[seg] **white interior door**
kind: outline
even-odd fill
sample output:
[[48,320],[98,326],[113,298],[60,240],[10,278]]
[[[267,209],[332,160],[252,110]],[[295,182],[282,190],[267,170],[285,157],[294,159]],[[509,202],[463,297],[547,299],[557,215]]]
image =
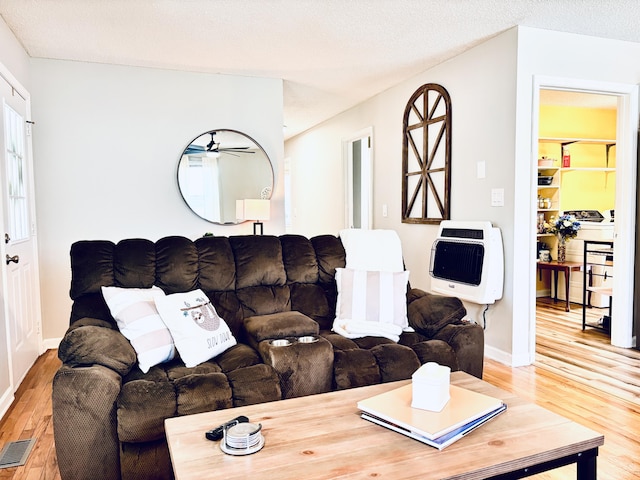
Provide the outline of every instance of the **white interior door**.
[[0,250],[3,269],[3,284],[4,311],[8,340],[8,345],[11,367],[12,383],[15,390],[37,358],[41,343],[37,254],[33,205],[33,186],[30,156],[31,156],[30,125],[27,121],[29,108],[26,92],[20,92],[2,78],[2,145],[2,162],[0,169],[3,208],[4,248]]

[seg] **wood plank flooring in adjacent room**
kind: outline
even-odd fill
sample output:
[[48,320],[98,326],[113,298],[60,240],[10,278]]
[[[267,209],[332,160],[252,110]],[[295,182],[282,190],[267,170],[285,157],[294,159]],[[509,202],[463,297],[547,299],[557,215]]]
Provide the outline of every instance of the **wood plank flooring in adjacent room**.
[[[640,350],[611,347],[609,336],[599,330],[588,328],[582,332],[582,305],[571,304],[571,312],[564,312],[565,302],[554,303],[550,299],[538,299],[537,308],[536,362],[532,366],[514,368],[489,360],[485,360],[484,380],[518,395],[603,434],[606,439],[598,458],[598,480],[625,480],[640,479],[640,381]],[[576,480],[576,466],[569,466],[532,477],[538,480]],[[594,308],[590,313],[596,320],[604,311]]]
[[[564,377],[601,390],[612,395],[640,405],[640,351],[633,349],[623,349],[611,346],[609,335],[598,329],[588,328],[582,332],[582,306],[573,304],[570,312],[564,312],[564,302],[554,304],[548,297],[537,301],[536,367],[559,374]],[[594,324],[602,314],[607,313],[606,309],[587,309],[587,324],[590,316]]]
[[[514,368],[489,360],[485,361],[485,380],[604,434],[606,443],[600,450],[598,461],[598,479],[603,480],[628,480],[640,478],[640,351],[611,347],[608,336],[594,329],[581,330],[582,307],[573,305],[570,312],[564,312],[564,303],[539,299],[537,313],[537,355],[535,365]],[[25,466],[0,470],[0,480],[60,480],[55,453],[51,415],[51,388],[53,376],[60,364],[55,350],[49,350],[39,358],[18,390],[14,404],[0,424],[0,449],[9,441],[37,437],[37,442]],[[539,480],[576,480],[576,466],[567,466],[532,478]]]

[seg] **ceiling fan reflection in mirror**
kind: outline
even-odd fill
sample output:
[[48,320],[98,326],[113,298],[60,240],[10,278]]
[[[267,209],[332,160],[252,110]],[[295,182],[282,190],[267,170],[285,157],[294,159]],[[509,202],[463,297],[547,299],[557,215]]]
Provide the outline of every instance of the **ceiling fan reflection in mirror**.
[[256,152],[250,149],[252,147],[247,146],[221,147],[221,142],[216,142],[215,135],[219,132],[215,131],[206,132],[212,137],[207,146],[199,145],[192,143],[186,148],[184,154],[194,156],[211,156],[216,157],[223,153],[235,156],[240,153],[247,154],[253,154]]

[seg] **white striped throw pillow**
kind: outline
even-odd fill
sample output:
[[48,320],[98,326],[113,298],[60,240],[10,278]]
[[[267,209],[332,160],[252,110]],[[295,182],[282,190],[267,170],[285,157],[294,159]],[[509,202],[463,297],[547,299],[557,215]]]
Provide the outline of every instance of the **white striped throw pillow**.
[[404,328],[408,327],[406,297],[409,271],[393,272],[356,270],[345,268],[337,268],[335,277],[338,293],[336,308],[336,320],[364,321],[385,324],[392,324]]
[[162,320],[155,305],[155,298],[166,296],[160,288],[154,287],[147,289],[112,287],[102,286],[102,294],[112,315],[116,321],[120,331],[130,342],[136,352],[140,369],[146,374],[152,366],[172,360],[176,351],[173,339],[169,330]]

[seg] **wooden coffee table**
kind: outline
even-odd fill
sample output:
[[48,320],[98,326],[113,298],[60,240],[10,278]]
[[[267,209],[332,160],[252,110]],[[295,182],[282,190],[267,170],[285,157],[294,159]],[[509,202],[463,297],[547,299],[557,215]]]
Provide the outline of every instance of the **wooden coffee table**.
[[[603,435],[462,372],[451,374],[453,384],[500,398],[508,405],[507,411],[441,451],[360,418],[356,404],[360,400],[405,385],[408,381],[396,382],[168,419],[164,423],[176,480],[211,478],[238,479],[254,478],[301,479],[405,478],[436,479],[516,479],[573,463],[577,463],[577,478],[581,480],[595,479],[598,449],[604,442]],[[252,423],[262,423],[266,446],[259,452],[245,456],[229,456],[220,451],[219,442],[206,441],[204,432],[239,415],[246,415]]]

